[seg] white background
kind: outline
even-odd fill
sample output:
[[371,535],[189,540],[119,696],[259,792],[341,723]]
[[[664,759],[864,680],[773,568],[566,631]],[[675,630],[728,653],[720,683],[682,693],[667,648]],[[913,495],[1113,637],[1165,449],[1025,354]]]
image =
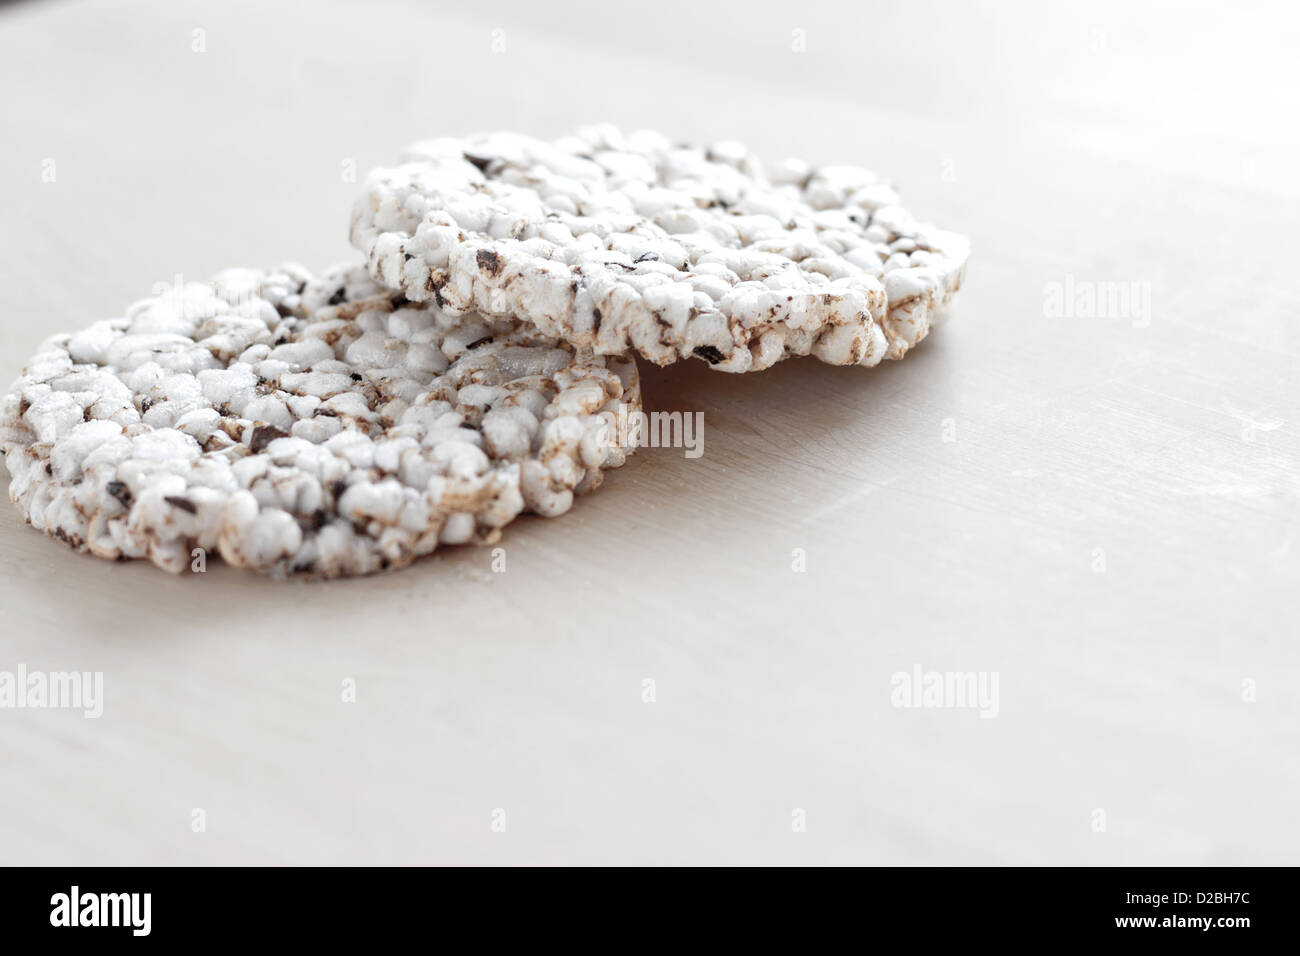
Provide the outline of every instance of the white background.
[[[103,671],[106,700],[98,722],[64,711],[0,710],[0,863],[1296,863],[1299,733],[1300,441],[1296,24],[1285,5],[1098,3],[1063,11],[1042,3],[402,3],[30,2],[0,10],[0,377],[9,382],[43,337],[112,315],[162,281],[293,259],[315,268],[348,258],[347,221],[359,176],[415,138],[501,127],[552,137],[590,120],[659,128],[685,142],[740,138],[766,157],[866,164],[891,177],[920,216],[970,235],[975,251],[955,318],[903,362],[869,370],[795,361],[743,378],[713,373],[702,363],[643,371],[651,407],[705,412],[705,456],[648,448],[563,519],[525,518],[506,532],[507,573],[493,574],[487,549],[449,549],[399,574],[323,584],[280,584],[218,566],[183,576],[76,555],[0,508],[0,669]],[[891,707],[891,674],[923,669],[998,672],[1000,715]],[[1149,283],[1151,319],[1046,316],[1045,289],[1066,280]]]

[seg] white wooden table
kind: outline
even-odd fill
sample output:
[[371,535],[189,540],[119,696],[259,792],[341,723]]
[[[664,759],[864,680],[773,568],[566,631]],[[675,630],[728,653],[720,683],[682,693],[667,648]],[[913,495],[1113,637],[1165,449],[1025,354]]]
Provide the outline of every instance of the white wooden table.
[[[798,361],[743,378],[712,373],[701,363],[643,371],[652,408],[705,412],[705,455],[649,448],[561,520],[523,519],[506,534],[507,572],[493,574],[487,549],[449,549],[399,574],[323,584],[283,585],[217,566],[180,577],[74,554],[0,508],[0,669],[103,671],[104,714],[96,721],[65,710],[0,710],[0,863],[1295,863],[1300,845],[1300,673],[1296,599],[1300,560],[1300,302],[1295,275],[1300,198],[1293,12],[1116,3],[1067,14],[1014,4],[579,4],[504,2],[439,11],[401,2],[304,4],[297,13],[257,3],[75,2],[0,9],[0,377],[11,380],[42,337],[113,314],[160,282],[293,258],[315,268],[344,258],[353,180],[415,138],[498,126],[554,136],[588,120],[660,128],[683,140],[744,139],[768,156],[869,164],[891,175],[919,213],[971,236],[975,253],[956,318],[903,362],[867,371]],[[894,673],[922,670],[998,674],[998,713],[892,706]],[[1111,313],[1076,296],[1131,281],[1139,296]],[[1051,302],[1071,282],[1073,309]]]

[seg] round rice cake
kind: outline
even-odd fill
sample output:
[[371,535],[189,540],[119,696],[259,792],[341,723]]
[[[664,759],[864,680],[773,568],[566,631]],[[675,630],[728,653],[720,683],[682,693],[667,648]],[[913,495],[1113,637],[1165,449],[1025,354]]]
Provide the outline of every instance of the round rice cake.
[[901,357],[936,324],[961,284],[969,247],[964,237],[917,223],[888,184],[864,168],[787,162],[768,173],[752,152],[730,141],[707,148],[674,145],[660,134],[644,131],[624,135],[612,127],[592,127],[552,143],[506,132],[424,142],[407,149],[401,165],[372,172],[352,214],[351,241],[366,257],[371,276],[415,301],[434,301],[446,309],[525,319],[566,342],[610,356],[634,351],[662,366],[693,355],[729,373],[765,369],[788,355],[814,355],[827,363],[869,365]]
[[403,566],[443,543],[494,542],[503,526],[526,509],[553,517],[569,509],[574,495],[599,486],[604,469],[623,464],[627,452],[609,426],[620,403],[632,414],[642,409],[635,361],[594,355],[562,344],[517,321],[446,313],[376,286],[358,265],[316,277],[290,265],[271,272],[231,269],[209,283],[189,283],[133,304],[124,315],[46,341],[0,407],[0,442],[11,477],[10,498],[34,527],[97,556],[116,559],[145,558],[173,573],[188,568],[197,547],[234,565],[277,575],[339,576]]

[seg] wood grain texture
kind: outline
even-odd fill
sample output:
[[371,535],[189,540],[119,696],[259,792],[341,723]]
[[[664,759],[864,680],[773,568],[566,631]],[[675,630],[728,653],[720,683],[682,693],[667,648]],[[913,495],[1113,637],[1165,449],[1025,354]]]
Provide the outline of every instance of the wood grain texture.
[[[1287,7],[1265,10],[1273,31],[1219,9],[1123,3],[1053,14],[1030,4],[813,5],[665,6],[655,18],[606,4],[471,6],[446,11],[401,3],[150,3],[31,3],[0,10],[1,75],[0,148],[0,373],[9,381],[44,336],[113,314],[160,282],[293,258],[315,268],[350,257],[345,230],[358,176],[416,137],[504,126],[550,136],[592,119],[661,128],[684,140],[742,138],[768,156],[865,163],[890,174],[920,214],[971,236],[975,251],[956,316],[904,361],[867,371],[793,360],[756,376],[720,376],[698,363],[642,370],[651,407],[705,413],[704,456],[647,448],[562,519],[525,518],[506,532],[507,572],[493,574],[487,549],[446,550],[399,574],[324,584],[276,584],[218,566],[183,577],[73,554],[0,508],[0,669],[103,671],[106,708],[98,721],[57,710],[0,710],[0,863],[1295,863],[1300,713],[1295,585],[1300,568],[1300,298],[1295,284],[1298,144]],[[891,675],[914,667],[999,673],[999,716],[891,707]],[[1065,281],[1140,283],[1150,294],[1149,316],[1051,318],[1047,290]],[[191,832],[192,809],[206,810],[207,832]],[[791,832],[794,809],[807,811],[807,833]]]

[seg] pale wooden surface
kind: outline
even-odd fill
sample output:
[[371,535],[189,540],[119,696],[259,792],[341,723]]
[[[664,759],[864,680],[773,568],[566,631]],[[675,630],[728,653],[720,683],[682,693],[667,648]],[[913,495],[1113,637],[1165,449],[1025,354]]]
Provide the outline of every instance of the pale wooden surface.
[[[0,668],[103,670],[107,701],[100,721],[61,711],[0,711],[0,863],[465,862],[1296,863],[1299,840],[1297,609],[1300,419],[1296,222],[1300,222],[1292,13],[1123,3],[1062,15],[1025,5],[695,4],[569,5],[509,3],[416,13],[401,4],[157,3],[31,3],[0,10],[0,331],[6,382],[45,335],[110,315],[160,281],[294,258],[316,268],[347,257],[348,158],[363,172],[418,136],[506,126],[551,136],[590,119],[659,127],[682,139],[744,138],[767,155],[871,164],[892,176],[919,212],[971,236],[976,251],[956,319],[904,362],[866,371],[796,361],[746,378],[690,367],[643,371],[655,407],[706,412],[705,456],[649,449],[561,520],[526,519],[508,530],[508,572],[493,575],[487,550],[449,550],[398,575],[288,587],[218,567],[183,578],[73,554],[0,508]],[[1000,716],[890,707],[890,675],[914,666],[1000,673]],[[1046,318],[1043,288],[1065,278],[1151,283],[1152,321]],[[340,702],[341,681],[357,681],[358,703]],[[207,811],[207,832],[191,832],[192,809]],[[807,833],[791,832],[793,809],[807,811]],[[806,550],[807,573],[791,572],[794,548]],[[643,679],[656,681],[657,702],[641,702]],[[41,183],[42,160],[55,160],[56,182]]]

